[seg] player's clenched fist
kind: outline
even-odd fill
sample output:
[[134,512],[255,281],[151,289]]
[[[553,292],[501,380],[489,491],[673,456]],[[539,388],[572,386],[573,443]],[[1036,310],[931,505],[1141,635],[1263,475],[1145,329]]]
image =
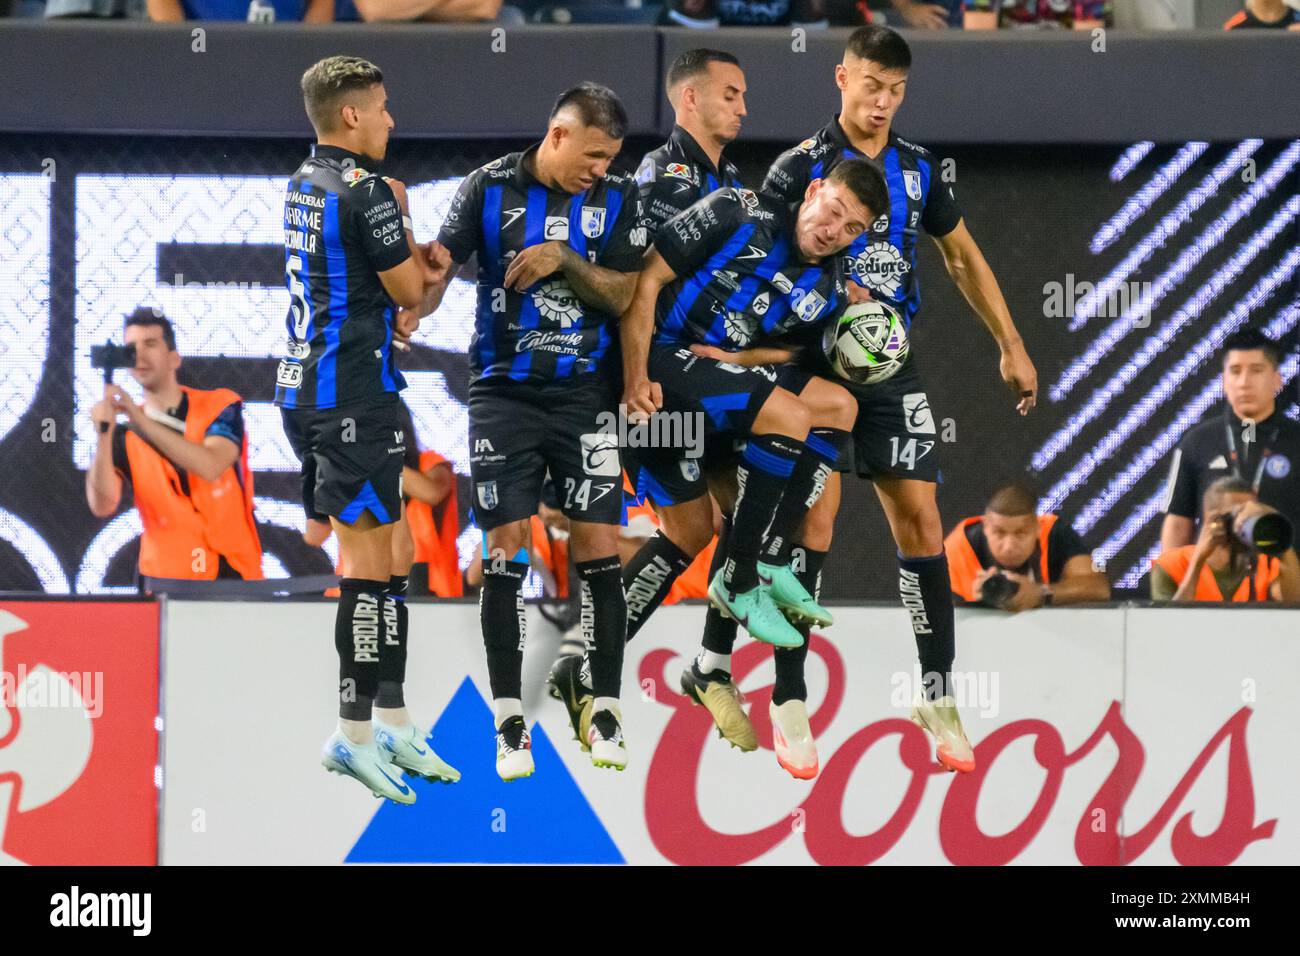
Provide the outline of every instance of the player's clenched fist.
[[629,420],[634,422],[646,420],[663,406],[662,388],[658,382],[643,379],[639,381],[628,383],[625,389],[623,400]]

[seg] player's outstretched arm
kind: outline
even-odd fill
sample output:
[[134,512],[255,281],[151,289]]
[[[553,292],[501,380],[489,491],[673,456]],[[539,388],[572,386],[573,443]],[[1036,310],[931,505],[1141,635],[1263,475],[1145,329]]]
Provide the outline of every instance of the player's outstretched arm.
[[962,219],[950,232],[935,238],[949,273],[955,284],[992,334],[1002,353],[1000,368],[1003,379],[1020,397],[1018,408],[1022,416],[1036,405],[1037,381],[1036,371],[1012,319],[996,278]]
[[653,335],[656,303],[661,290],[675,279],[676,275],[654,248],[646,256],[642,271],[634,275],[636,282],[630,304],[622,314],[620,324],[620,338],[624,368],[624,401],[629,415],[652,415],[662,404],[662,394],[657,384],[649,380],[647,367],[650,343]]

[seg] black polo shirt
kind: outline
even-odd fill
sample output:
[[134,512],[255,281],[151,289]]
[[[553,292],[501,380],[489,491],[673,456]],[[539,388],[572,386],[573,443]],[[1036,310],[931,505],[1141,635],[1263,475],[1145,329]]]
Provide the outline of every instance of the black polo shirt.
[[1300,424],[1285,417],[1276,405],[1273,415],[1254,424],[1253,439],[1245,425],[1225,403],[1224,410],[1188,430],[1173,453],[1163,507],[1164,513],[1199,520],[1204,491],[1216,479],[1235,474],[1256,488],[1260,500],[1282,512],[1294,523],[1300,519]]

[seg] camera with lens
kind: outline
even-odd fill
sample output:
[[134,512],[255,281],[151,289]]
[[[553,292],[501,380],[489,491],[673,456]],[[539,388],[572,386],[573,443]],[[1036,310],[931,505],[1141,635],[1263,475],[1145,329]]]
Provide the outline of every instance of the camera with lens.
[[125,368],[134,368],[136,364],[136,345],[119,345],[108,340],[104,345],[91,346],[91,367],[104,370],[105,382],[111,382],[113,370]]
[[988,606],[1001,609],[1005,607],[1018,591],[1019,585],[1000,571],[996,571],[983,581],[980,591],[980,602]]
[[1293,527],[1288,519],[1279,512],[1271,511],[1253,515],[1244,522],[1239,532],[1235,528],[1236,519],[1242,508],[1238,507],[1219,515],[1217,519],[1221,524],[1225,535],[1229,541],[1251,552],[1258,552],[1273,557],[1278,557],[1287,551],[1293,544]]

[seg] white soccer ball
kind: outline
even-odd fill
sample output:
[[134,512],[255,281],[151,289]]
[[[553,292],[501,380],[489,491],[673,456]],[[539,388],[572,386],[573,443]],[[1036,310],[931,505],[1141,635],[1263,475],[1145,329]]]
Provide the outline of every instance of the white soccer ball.
[[823,348],[834,371],[841,377],[858,384],[877,384],[890,378],[901,368],[907,358],[909,346],[905,326],[897,311],[883,302],[870,301],[849,306],[837,320],[829,325],[823,339]]

